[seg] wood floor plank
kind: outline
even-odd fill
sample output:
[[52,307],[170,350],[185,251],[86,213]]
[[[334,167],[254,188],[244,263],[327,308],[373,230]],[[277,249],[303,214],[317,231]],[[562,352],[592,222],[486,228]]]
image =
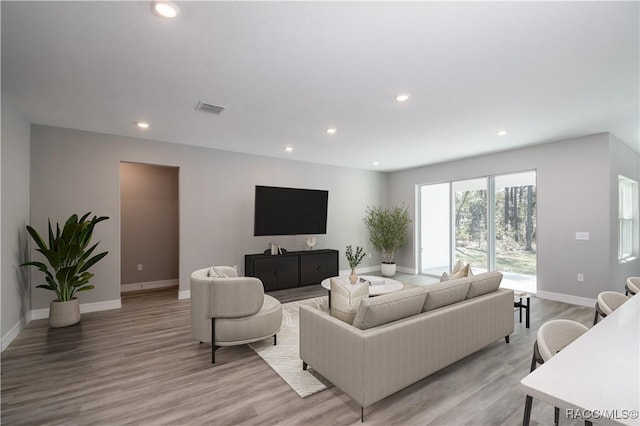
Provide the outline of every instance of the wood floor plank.
[[[81,324],[63,329],[48,329],[47,320],[32,321],[1,355],[1,421],[3,425],[348,425],[360,424],[360,408],[336,387],[302,399],[259,357],[247,346],[220,348],[216,354],[217,365],[210,365],[210,346],[191,339],[189,301],[177,299],[176,288],[124,293],[122,309],[83,314]],[[533,298],[531,312],[531,330],[517,321],[510,345],[501,340],[379,402],[365,410],[365,423],[375,425],[516,425],[521,423],[525,397],[517,389],[518,382],[528,373],[536,330],[545,321],[556,318],[569,318],[591,326],[593,309]],[[270,293],[284,302],[327,295],[320,285]],[[534,399],[531,425],[550,424],[553,418],[553,407]],[[420,285],[421,277],[399,274],[397,280]],[[562,425],[579,425],[576,421],[562,419]]]

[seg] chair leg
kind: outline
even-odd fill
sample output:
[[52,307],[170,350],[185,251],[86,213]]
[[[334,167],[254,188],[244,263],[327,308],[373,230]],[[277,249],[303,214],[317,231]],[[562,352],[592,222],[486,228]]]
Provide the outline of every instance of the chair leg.
[[593,325],[596,325],[598,321],[598,315],[599,317],[598,313],[597,308],[595,314],[594,318]]
[[505,337],[505,342],[508,344],[510,342],[509,338],[510,336],[508,335],[506,336]]
[[212,364],[215,364],[215,351],[220,347],[215,345],[215,319],[211,317],[211,338],[212,350],[211,354]]
[[586,426],[592,426],[592,422],[588,420],[586,420],[584,421],[585,425]]
[[532,396],[528,395],[526,397],[525,408],[522,425],[525,426],[529,426],[530,422],[531,413],[532,405],[532,400],[533,400]]
[[303,363],[303,370],[304,370],[306,371],[308,367],[308,365],[304,360]]
[[361,407],[361,423],[364,423],[364,407]]
[[530,372],[532,372],[536,369],[537,365],[537,353],[538,351],[537,346],[537,342],[535,342],[534,345],[532,360],[530,368]]
[[558,426],[559,424],[560,411],[558,407],[554,407],[554,426]]
[[273,342],[274,346],[277,345],[277,335],[274,335],[273,338]]

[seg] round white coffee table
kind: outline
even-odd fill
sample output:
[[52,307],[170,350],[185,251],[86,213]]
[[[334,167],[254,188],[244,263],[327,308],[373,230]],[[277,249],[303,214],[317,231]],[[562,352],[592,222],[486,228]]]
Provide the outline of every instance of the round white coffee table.
[[[363,281],[372,283],[369,287],[369,296],[376,296],[400,290],[403,288],[403,284],[400,282],[389,278],[377,276],[359,275],[359,279],[358,283],[362,284]],[[331,287],[330,282],[331,278],[338,279],[343,285],[351,285],[348,276],[342,276],[340,277],[334,277],[328,278],[322,281],[320,284],[330,292]],[[381,282],[384,284],[376,284]]]

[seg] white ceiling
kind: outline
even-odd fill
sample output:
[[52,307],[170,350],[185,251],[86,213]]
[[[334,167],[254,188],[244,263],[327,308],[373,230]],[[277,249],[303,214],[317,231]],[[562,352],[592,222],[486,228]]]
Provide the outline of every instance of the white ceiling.
[[[175,20],[160,19],[150,12],[150,2],[2,2],[2,92],[34,123],[64,127],[320,163],[387,171],[593,133],[610,132],[639,151],[639,2],[299,2],[178,2],[181,12]],[[226,106],[227,110],[217,116],[194,110],[199,100]],[[402,105],[393,99],[401,91],[412,96]],[[133,123],[148,120],[150,128],[142,131]],[[336,135],[327,135],[324,130],[332,125],[338,129]],[[495,135],[501,128],[510,131],[505,137]]]

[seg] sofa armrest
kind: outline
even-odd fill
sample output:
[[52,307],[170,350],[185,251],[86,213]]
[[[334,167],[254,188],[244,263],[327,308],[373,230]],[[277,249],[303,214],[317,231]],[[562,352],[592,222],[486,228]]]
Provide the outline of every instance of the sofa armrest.
[[315,308],[307,306],[300,306],[299,315],[299,346],[301,359],[321,375],[343,391],[362,406],[364,406],[365,365],[364,360],[364,332]]

